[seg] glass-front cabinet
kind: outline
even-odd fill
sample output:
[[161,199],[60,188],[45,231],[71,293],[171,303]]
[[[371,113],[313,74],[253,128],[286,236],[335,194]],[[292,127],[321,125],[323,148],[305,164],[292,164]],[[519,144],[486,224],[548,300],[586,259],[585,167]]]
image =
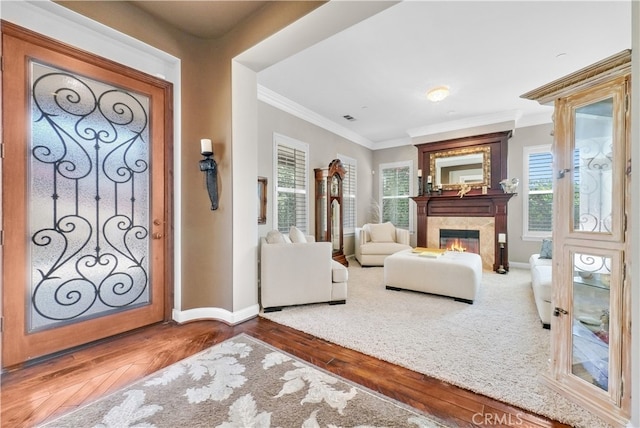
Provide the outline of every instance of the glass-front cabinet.
[[315,231],[317,241],[331,242],[333,259],[348,267],[348,263],[344,253],[343,228],[343,182],[346,170],[339,159],[334,159],[327,168],[318,168],[314,170],[316,195],[315,200],[315,220],[316,226]]
[[546,376],[548,385],[600,416],[614,426],[624,426],[628,423],[630,400],[630,286],[627,274],[627,211],[629,206],[630,154],[629,98],[630,82],[630,51],[625,51],[523,96],[543,102],[554,101],[554,165],[556,177],[554,187],[553,262],[553,299],[554,315],[551,325],[551,371]]

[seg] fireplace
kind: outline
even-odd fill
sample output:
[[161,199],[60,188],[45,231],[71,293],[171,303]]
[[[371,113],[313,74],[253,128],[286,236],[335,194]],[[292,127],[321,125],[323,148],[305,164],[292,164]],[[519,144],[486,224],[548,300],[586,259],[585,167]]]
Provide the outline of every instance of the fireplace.
[[479,230],[481,236],[478,253],[482,256],[484,269],[498,270],[504,260],[504,269],[509,270],[508,243],[502,248],[498,242],[499,235],[507,232],[507,203],[515,193],[504,193],[501,188],[500,181],[508,177],[507,170],[508,141],[512,134],[511,130],[487,134],[462,137],[439,141],[425,141],[415,145],[418,150],[418,169],[423,172],[423,177],[437,176],[437,169],[431,171],[432,162],[440,154],[452,152],[461,153],[473,149],[481,148],[487,151],[489,156],[484,173],[485,182],[476,184],[469,192],[463,193],[454,185],[450,185],[437,192],[427,192],[411,198],[416,202],[417,224],[416,242],[418,246],[439,247],[439,229]]
[[[439,229],[448,229],[480,230],[481,234],[480,253],[483,260],[483,268],[496,271],[500,265],[500,261],[504,259],[504,268],[508,271],[508,245],[501,249],[498,242],[498,234],[507,232],[507,202],[515,194],[496,193],[494,194],[466,196],[462,198],[458,196],[440,195],[425,196],[413,198],[417,205],[417,246],[432,247],[439,247]],[[503,255],[501,260],[501,250]]]
[[440,229],[439,238],[440,248],[446,249],[450,251],[455,251],[468,252],[480,254],[480,234],[479,230],[470,230],[448,229]]

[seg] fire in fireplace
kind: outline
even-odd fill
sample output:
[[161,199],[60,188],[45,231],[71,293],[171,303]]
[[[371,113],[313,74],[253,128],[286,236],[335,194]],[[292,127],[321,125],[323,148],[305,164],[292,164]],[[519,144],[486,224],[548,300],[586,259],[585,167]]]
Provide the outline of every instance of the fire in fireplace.
[[470,252],[478,254],[480,253],[480,234],[478,230],[440,229],[440,248],[446,249],[450,251],[457,251]]

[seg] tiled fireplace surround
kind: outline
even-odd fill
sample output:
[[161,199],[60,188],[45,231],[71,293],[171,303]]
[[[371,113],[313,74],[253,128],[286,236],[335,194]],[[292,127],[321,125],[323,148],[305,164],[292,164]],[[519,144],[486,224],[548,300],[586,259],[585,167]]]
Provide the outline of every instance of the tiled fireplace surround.
[[474,195],[461,198],[454,195],[444,196],[425,196],[413,198],[417,205],[417,246],[439,247],[440,229],[476,230],[480,231],[480,252],[483,262],[483,268],[489,270],[497,270],[502,263],[508,271],[508,241],[503,250],[503,261],[500,260],[501,249],[497,241],[498,234],[507,232],[507,203],[514,194],[506,194],[501,192],[488,195]]
[[495,235],[495,223],[494,218],[486,217],[427,217],[427,247],[436,248],[439,246],[439,233],[440,229],[473,230],[478,230],[480,235],[480,252],[483,262],[483,269],[488,270],[492,270],[494,261]]

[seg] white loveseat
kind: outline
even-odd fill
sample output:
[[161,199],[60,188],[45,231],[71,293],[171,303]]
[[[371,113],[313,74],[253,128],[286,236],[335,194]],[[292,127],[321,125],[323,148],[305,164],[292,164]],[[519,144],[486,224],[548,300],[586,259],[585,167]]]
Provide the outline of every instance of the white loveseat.
[[291,243],[289,239],[284,234],[284,241],[277,243],[268,243],[266,238],[261,238],[261,263],[260,267],[261,277],[261,304],[265,312],[280,310],[286,306],[314,303],[345,304],[347,296],[348,269],[332,259],[332,247],[330,242],[315,242],[314,236],[305,236],[306,242]]
[[551,318],[553,310],[552,307],[552,260],[549,258],[541,258],[539,254],[532,254],[529,260],[531,275],[531,280],[534,297],[539,316],[544,328],[550,328]]
[[355,228],[355,257],[361,266],[383,266],[385,258],[390,255],[406,249],[411,249],[409,231],[401,228],[396,228],[391,222],[379,224],[368,223],[361,228]]

